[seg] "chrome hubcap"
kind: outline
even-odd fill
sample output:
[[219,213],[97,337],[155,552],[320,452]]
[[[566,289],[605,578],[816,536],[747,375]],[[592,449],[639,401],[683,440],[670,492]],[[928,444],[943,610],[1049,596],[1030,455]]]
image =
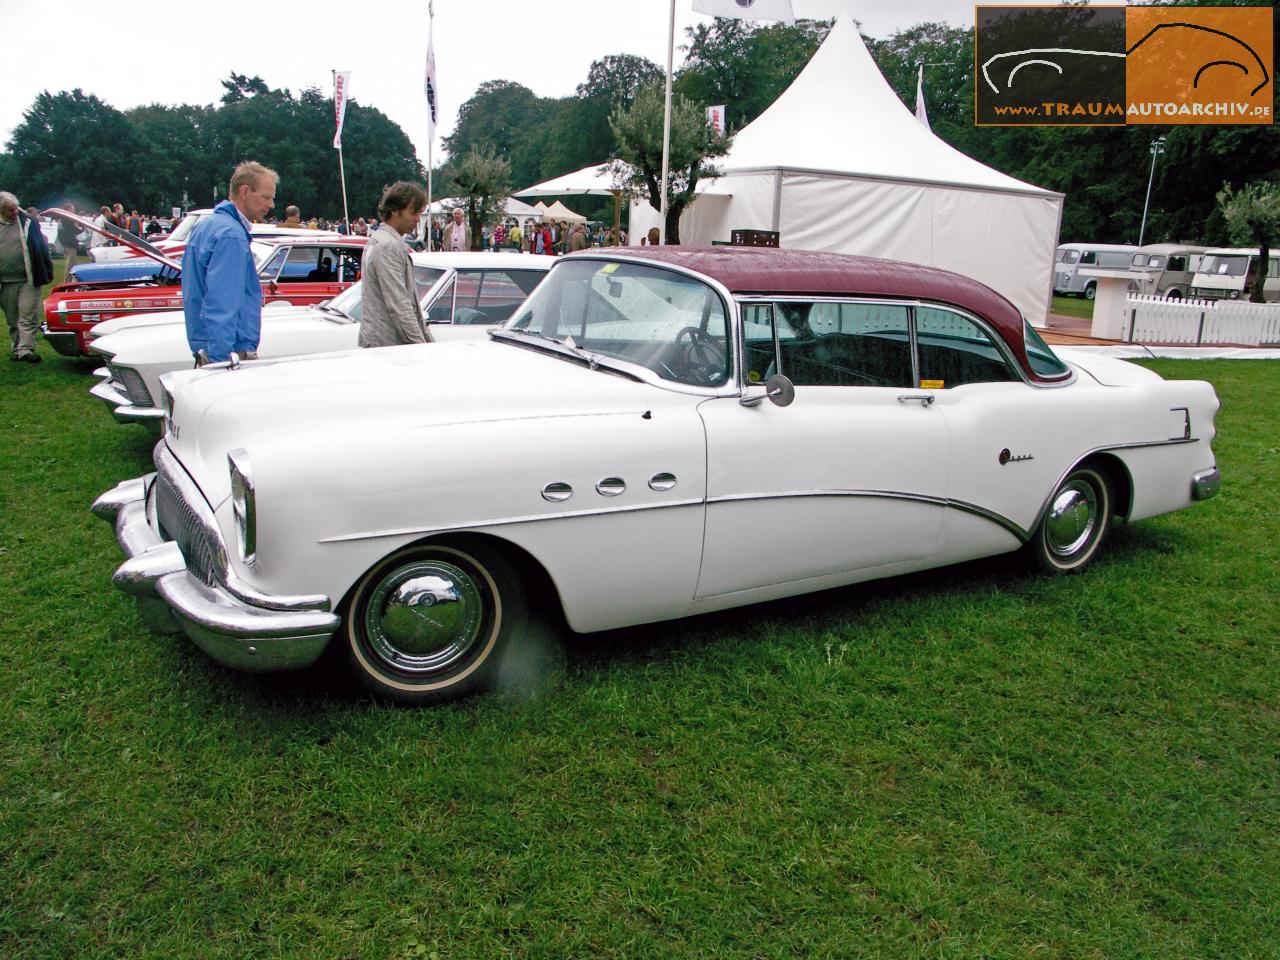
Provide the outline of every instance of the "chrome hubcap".
[[1052,553],[1061,557],[1068,557],[1076,553],[1090,541],[1097,524],[1097,510],[1096,493],[1090,484],[1077,480],[1063,487],[1054,498],[1045,526],[1045,537],[1047,546]]
[[484,621],[484,602],[482,592],[475,579],[461,567],[439,560],[426,560],[398,568],[376,585],[367,605],[364,626],[371,651],[398,671],[422,676],[446,672],[465,659],[480,640]]

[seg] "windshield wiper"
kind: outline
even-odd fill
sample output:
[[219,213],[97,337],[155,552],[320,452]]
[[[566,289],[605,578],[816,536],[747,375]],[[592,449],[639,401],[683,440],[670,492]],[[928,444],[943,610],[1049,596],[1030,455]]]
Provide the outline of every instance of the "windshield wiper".
[[631,379],[640,380],[634,374],[611,363],[609,358],[579,347],[570,335],[562,339],[526,330],[500,328],[489,331],[489,336],[494,339],[511,339],[520,342],[534,341],[531,345],[552,344],[556,349],[556,353],[573,357],[586,363],[592,371],[600,369],[602,364],[610,372],[621,374]]
[[347,321],[353,321],[354,318],[341,309],[331,305],[329,301],[316,304],[316,308],[323,312],[333,314],[342,318]]

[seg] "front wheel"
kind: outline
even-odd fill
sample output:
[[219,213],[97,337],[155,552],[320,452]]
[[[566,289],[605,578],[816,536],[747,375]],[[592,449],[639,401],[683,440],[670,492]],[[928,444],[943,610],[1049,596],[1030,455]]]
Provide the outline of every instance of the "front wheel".
[[352,594],[343,623],[346,656],[360,685],[376,697],[410,705],[433,705],[475,693],[491,684],[503,655],[522,630],[528,616],[523,578],[501,552],[485,544],[441,544],[411,546],[387,556],[363,576]]
[[1093,301],[1096,296],[1096,284],[1091,283],[1086,286],[1084,293],[1084,298],[1089,301]]
[[1112,521],[1114,506],[1111,486],[1106,476],[1094,467],[1082,466],[1072,471],[1054,492],[1047,510],[1028,546],[1039,567],[1053,575],[1081,573],[1097,554]]

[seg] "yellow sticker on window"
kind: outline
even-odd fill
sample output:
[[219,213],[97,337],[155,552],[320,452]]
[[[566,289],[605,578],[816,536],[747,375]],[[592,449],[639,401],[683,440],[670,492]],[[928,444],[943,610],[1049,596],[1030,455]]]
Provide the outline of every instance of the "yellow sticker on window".
[[938,379],[922,379],[920,382],[920,389],[943,389],[945,386],[945,381]]
[[617,270],[620,265],[619,263],[609,263],[600,268],[599,273],[606,275],[611,274]]
[[748,374],[748,381],[752,383],[757,383],[760,379],[760,375],[759,371],[751,370]]

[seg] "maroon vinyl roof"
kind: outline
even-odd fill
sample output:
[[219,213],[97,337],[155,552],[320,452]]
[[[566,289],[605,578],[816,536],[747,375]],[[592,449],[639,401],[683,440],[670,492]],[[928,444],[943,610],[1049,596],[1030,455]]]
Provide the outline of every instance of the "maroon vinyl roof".
[[837,253],[751,247],[716,247],[646,246],[598,249],[576,253],[574,257],[606,256],[683,266],[719,282],[735,295],[763,295],[857,296],[930,301],[957,306],[986,320],[1008,344],[1029,377],[1039,380],[1026,358],[1022,315],[1008,299],[976,280],[945,270],[886,259]]

